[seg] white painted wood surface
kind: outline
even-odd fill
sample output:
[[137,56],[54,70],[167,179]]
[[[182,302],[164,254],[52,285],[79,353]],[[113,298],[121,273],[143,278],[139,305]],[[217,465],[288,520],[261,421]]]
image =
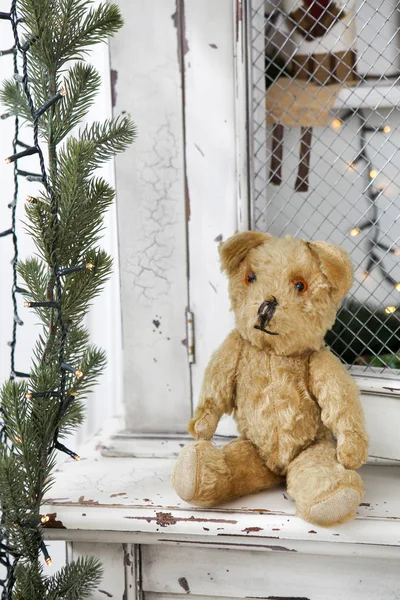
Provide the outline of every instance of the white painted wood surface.
[[175,0],[120,0],[120,4],[126,25],[111,43],[111,61],[115,81],[116,113],[125,112],[131,114],[137,126],[138,136],[134,145],[115,162],[118,185],[118,205],[124,352],[124,393],[128,428],[135,431],[179,431],[185,428],[191,410],[189,372],[186,345],[187,271],[185,189],[184,170],[181,74],[178,52],[177,10]]
[[281,545],[283,539],[292,548],[306,548],[318,541],[319,552],[348,555],[366,556],[383,555],[400,557],[400,468],[371,466],[360,469],[367,490],[355,521],[334,528],[326,529],[312,526],[295,516],[295,505],[288,497],[284,487],[280,487],[233,501],[210,510],[192,507],[178,498],[172,488],[170,481],[175,459],[119,459],[100,457],[96,451],[89,450],[79,463],[66,462],[57,473],[56,482],[44,508],[46,512],[55,513],[66,529],[48,529],[45,534],[54,539],[104,540],[111,542],[133,542],[160,543],[189,539],[227,547],[248,544],[252,547]]
[[257,552],[247,549],[223,552],[208,548],[192,548],[182,547],[173,549],[160,546],[148,546],[144,545],[142,551],[143,589],[163,593],[181,593],[187,590],[189,594],[201,594],[214,598],[221,594],[236,598],[279,598],[323,600],[356,600],[397,599],[400,595],[400,580],[398,562],[375,558],[366,559],[328,556],[310,556],[288,551],[281,545],[281,551],[271,552]]
[[107,597],[124,598],[128,600],[166,600],[186,596],[195,600],[262,597],[316,600],[388,600],[400,597],[400,581],[398,563],[400,556],[400,467],[366,467],[360,470],[366,486],[366,493],[355,520],[329,529],[313,526],[295,516],[295,507],[282,486],[210,509],[193,508],[176,497],[169,481],[175,459],[153,459],[103,458],[92,445],[82,455],[82,461],[65,463],[57,474],[55,486],[43,510],[55,514],[63,528],[45,529],[47,540],[69,540],[69,557],[92,553],[102,559],[105,569],[105,579],[91,600]]
[[230,312],[226,278],[220,273],[218,243],[234,233],[238,226],[235,127],[235,111],[233,15],[232,0],[222,0],[216,4],[213,0],[185,0],[185,36],[187,51],[185,55],[185,109],[187,184],[190,203],[189,235],[190,307],[194,314],[195,336],[195,363],[191,368],[194,405],[196,406],[204,370],[211,354],[233,327],[233,316]]
[[77,560],[78,558],[92,555],[102,562],[103,572],[102,580],[99,587],[90,597],[91,600],[105,600],[105,598],[117,598],[118,600],[123,599],[126,587],[126,571],[131,561],[127,548],[124,544],[76,542],[72,544],[68,544],[68,561]]

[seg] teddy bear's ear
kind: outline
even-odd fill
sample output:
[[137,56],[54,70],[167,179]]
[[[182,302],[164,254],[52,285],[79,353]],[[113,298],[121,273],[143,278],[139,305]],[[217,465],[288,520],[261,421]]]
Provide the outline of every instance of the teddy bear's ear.
[[317,257],[320,263],[321,270],[334,287],[337,299],[341,299],[347,294],[351,287],[353,279],[353,266],[349,254],[342,248],[336,245],[325,242],[319,242],[309,242],[309,247]]
[[253,231],[246,231],[235,234],[219,245],[219,250],[222,270],[227,272],[228,275],[231,275],[245,258],[250,250],[262,244],[272,236],[264,233]]

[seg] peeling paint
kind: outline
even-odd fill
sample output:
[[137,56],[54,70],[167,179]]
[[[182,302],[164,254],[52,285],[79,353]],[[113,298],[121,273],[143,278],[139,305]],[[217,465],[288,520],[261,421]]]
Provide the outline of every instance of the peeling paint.
[[310,600],[309,598],[301,597],[286,597],[278,596],[258,597],[253,597],[255,596],[248,597],[247,595],[246,600]]
[[179,47],[182,49],[184,57],[189,51],[189,46],[188,41],[186,37],[185,14],[184,9],[184,2],[181,0],[176,0],[176,10],[171,16],[172,21],[175,28],[177,29],[179,38],[178,43]]
[[124,548],[124,566],[130,567],[131,565],[132,567],[133,562],[132,562],[130,553]]
[[104,590],[100,589],[96,590],[100,593],[104,594],[107,597],[112,598],[114,597],[113,594],[110,593]]
[[191,517],[176,517],[169,513],[158,512],[155,517],[133,516],[128,515],[124,517],[125,519],[140,520],[145,520],[149,522],[154,521],[159,525],[164,526],[170,525],[174,525],[178,522],[212,523],[237,524],[237,520],[233,520],[212,518],[199,518],[192,515]]
[[157,517],[156,523],[161,526],[164,527],[171,525],[175,525],[177,521],[178,520],[174,517],[173,517],[171,513],[167,513],[160,512],[156,513]]
[[[282,539],[278,536],[260,535],[248,535],[248,537],[252,538],[253,537],[259,539],[274,539],[278,540]],[[224,534],[218,534],[219,536],[232,537],[237,537],[241,538],[244,537],[237,533],[228,533]],[[249,528],[250,530],[253,528]],[[245,531],[247,530],[242,530]],[[247,533],[246,536],[247,537]]]
[[116,87],[118,79],[118,73],[115,69],[111,69],[110,73],[111,91],[111,95],[112,105],[113,109],[116,105],[117,99],[117,92]]
[[261,531],[264,529],[260,527],[248,527],[244,529],[243,528],[242,532],[246,532],[246,534],[250,533],[251,532],[256,532]]
[[240,23],[242,22],[243,18],[242,1],[240,0],[236,0],[236,9],[235,13],[236,21],[236,42],[238,42],[239,36],[239,31]]
[[62,521],[56,519],[57,515],[57,513],[48,513],[47,515],[50,519],[45,523],[42,526],[47,529],[68,529],[63,525]]
[[180,577],[178,580],[179,585],[182,587],[186,594],[189,594],[190,592],[189,584],[188,583],[186,578],[184,577]]
[[191,213],[191,206],[189,189],[188,182],[187,174],[185,172],[185,188],[186,208],[186,215],[187,221],[190,221]]
[[194,143],[195,148],[197,149],[200,154],[204,157],[205,155],[204,153],[198,145]]
[[84,496],[83,495],[79,497],[78,502],[80,504],[94,506],[99,505],[99,502],[93,499],[91,499],[85,500]]

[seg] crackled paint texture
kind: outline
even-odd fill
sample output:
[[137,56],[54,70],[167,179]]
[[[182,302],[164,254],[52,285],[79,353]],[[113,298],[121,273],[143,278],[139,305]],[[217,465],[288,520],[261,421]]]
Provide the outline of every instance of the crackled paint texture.
[[141,232],[134,242],[140,246],[141,252],[128,257],[126,266],[130,274],[134,297],[139,303],[149,306],[162,297],[167,298],[174,283],[174,274],[177,257],[179,240],[176,236],[176,228],[181,226],[182,218],[182,160],[180,144],[172,119],[165,115],[163,120],[151,136],[152,142],[137,158],[139,204],[137,214],[137,218],[141,225]]
[[182,83],[178,49],[180,45],[179,32],[170,16],[176,11],[175,0],[135,0],[125,4],[124,18],[129,25],[111,43],[112,70],[119,72],[114,91],[116,113],[126,112],[131,114],[138,131],[137,140],[129,150],[117,159],[118,205],[124,357],[124,394],[127,411],[127,428],[139,431],[153,431],[184,430],[190,415],[190,393],[187,348],[181,343],[186,337],[187,271],[185,180],[184,176]]

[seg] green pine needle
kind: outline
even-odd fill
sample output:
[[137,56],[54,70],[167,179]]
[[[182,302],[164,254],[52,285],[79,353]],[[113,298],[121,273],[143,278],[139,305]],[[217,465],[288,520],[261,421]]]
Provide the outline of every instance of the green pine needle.
[[[88,597],[100,583],[101,571],[98,561],[92,558],[77,559],[50,578],[43,572],[40,545],[43,536],[37,524],[43,499],[52,487],[57,454],[53,446],[55,437],[62,439],[74,432],[84,419],[85,401],[107,365],[104,351],[90,344],[89,334],[82,324],[91,304],[102,291],[111,273],[112,259],[100,246],[106,212],[114,200],[115,191],[98,173],[98,168],[128,147],[135,140],[136,130],[131,120],[126,116],[86,125],[80,132],[77,128],[92,106],[101,83],[97,70],[83,61],[93,46],[115,34],[123,24],[118,6],[106,2],[94,7],[90,0],[18,0],[17,7],[25,39],[31,39],[28,64],[28,84],[35,109],[39,108],[64,87],[66,94],[39,118],[39,138],[47,145],[48,173],[53,194],[42,188],[33,202],[27,203],[25,228],[35,244],[36,254],[18,262],[19,285],[26,290],[24,299],[36,302],[57,301],[59,292],[53,267],[54,250],[60,269],[92,263],[93,267],[61,276],[61,309],[63,322],[68,324],[68,333],[65,340],[63,360],[85,374],[79,380],[74,373],[65,372],[65,398],[51,393],[60,391],[59,351],[62,334],[57,310],[49,307],[25,308],[26,311],[34,310],[41,327],[32,355],[29,380],[22,383],[6,382],[0,390],[0,396],[6,433],[11,444],[0,445],[0,505],[2,512],[2,529],[6,541],[21,557],[16,570],[15,600],[80,600]],[[33,120],[21,83],[7,79],[0,90],[0,101],[8,111],[30,124]],[[73,392],[79,395],[66,405],[65,399],[74,397]],[[27,522],[35,525],[17,526]]]

